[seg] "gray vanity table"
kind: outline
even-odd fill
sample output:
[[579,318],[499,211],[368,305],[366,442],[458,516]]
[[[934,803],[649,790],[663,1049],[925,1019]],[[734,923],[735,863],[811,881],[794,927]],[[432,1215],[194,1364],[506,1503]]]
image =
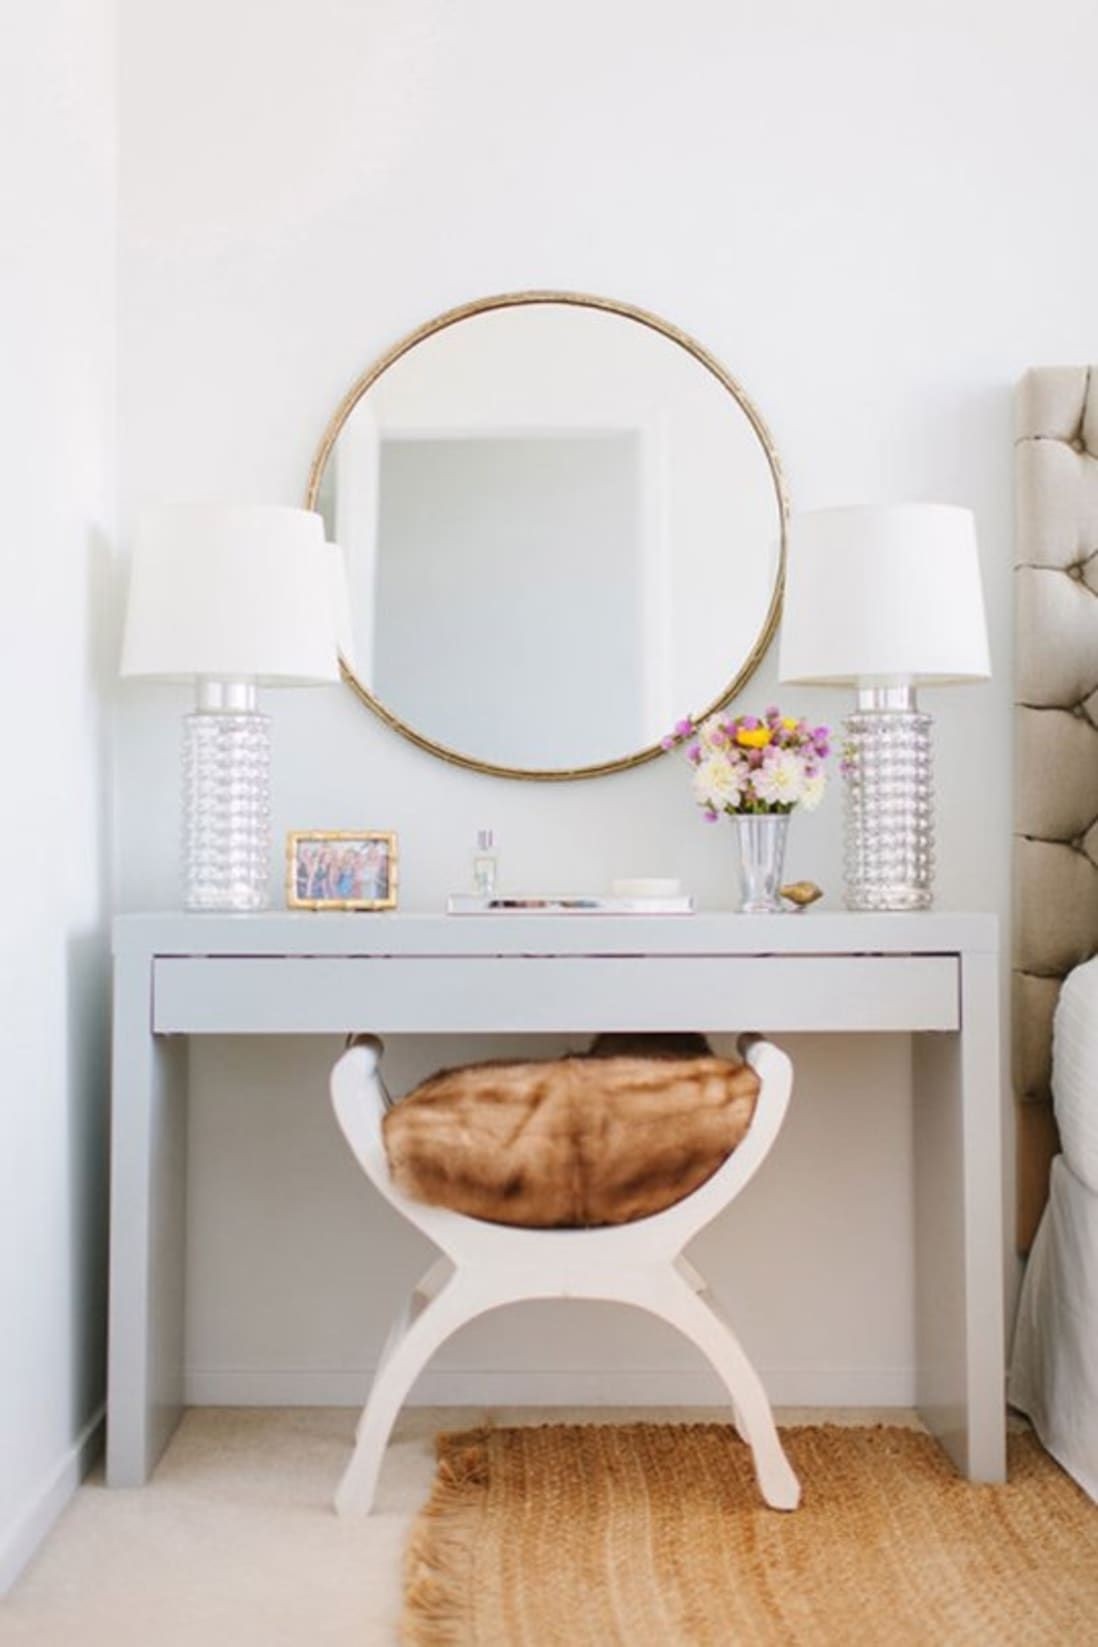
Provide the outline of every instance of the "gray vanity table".
[[[778,454],[757,407],[711,353],[668,321],[620,302],[568,292],[536,291],[486,297],[439,315],[395,343],[356,379],[332,414],[313,459],[306,500],[345,555],[350,609],[340,647],[344,677],[372,712],[422,750],[483,775],[548,782],[599,777],[660,758],[666,732],[690,707],[699,721],[740,694],[765,652],[780,617],[787,504]],[[188,1036],[208,1034],[474,1033],[659,1029],[910,1034],[914,1038],[918,1406],[964,1473],[977,1480],[1004,1478],[1003,1268],[996,920],[989,915],[826,913],[799,915],[589,915],[131,914],[116,922],[108,1479],[118,1486],[146,1481],[181,1411]],[[659,830],[637,826],[633,860],[668,861]],[[361,805],[362,776],[349,756],[343,814]],[[247,903],[231,885],[217,905]]]
[[124,915],[115,924],[108,1481],[117,1486],[146,1482],[179,1418],[182,1397],[188,1036],[206,1034],[333,1034],[356,1030],[416,1034],[671,1029],[910,1033],[914,1037],[918,1406],[963,1473],[976,1480],[1004,1480],[1003,1301],[997,935],[995,917],[983,914],[870,915],[810,911],[802,916],[506,916],[463,918],[428,915]]

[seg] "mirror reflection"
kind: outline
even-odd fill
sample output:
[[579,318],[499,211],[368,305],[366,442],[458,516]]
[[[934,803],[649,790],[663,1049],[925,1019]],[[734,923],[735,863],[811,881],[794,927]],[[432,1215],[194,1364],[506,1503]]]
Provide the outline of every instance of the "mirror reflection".
[[777,614],[784,519],[777,465],[756,416],[709,359],[647,319],[578,301],[525,301],[468,313],[429,332],[368,376],[316,467],[310,500],[346,554],[352,613],[353,675],[369,700],[420,742],[489,769],[550,776],[605,769],[647,757],[676,718],[719,701],[754,663]]

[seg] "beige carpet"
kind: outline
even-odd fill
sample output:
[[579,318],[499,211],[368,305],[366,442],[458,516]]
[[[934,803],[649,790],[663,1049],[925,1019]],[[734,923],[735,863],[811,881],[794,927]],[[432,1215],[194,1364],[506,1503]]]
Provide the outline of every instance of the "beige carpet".
[[[487,1413],[471,1409],[410,1409],[403,1414],[382,1473],[377,1513],[365,1522],[343,1522],[331,1511],[331,1494],[350,1453],[356,1415],[342,1409],[197,1409],[189,1412],[149,1486],[139,1491],[107,1491],[98,1473],[76,1494],[39,1553],[0,1607],[0,1644],[17,1647],[392,1647],[397,1639],[403,1551],[414,1516],[427,1499],[435,1472],[434,1437],[441,1430],[479,1424],[489,1417],[498,1424],[718,1417],[716,1412],[525,1409]],[[865,1423],[883,1415],[862,1412],[842,1415]],[[801,1423],[810,1415],[802,1411],[780,1415]]]
[[[1,1647],[321,1647],[392,1647],[397,1639],[403,1551],[414,1515],[427,1499],[435,1471],[434,1439],[439,1431],[492,1420],[500,1424],[652,1417],[651,1411],[522,1409],[498,1410],[412,1408],[402,1413],[383,1468],[375,1514],[364,1522],[341,1521],[331,1509],[332,1494],[350,1455],[357,1414],[341,1409],[195,1409],[188,1412],[149,1486],[139,1491],[107,1491],[98,1470],[78,1492],[39,1553],[0,1607]],[[698,1417],[698,1412],[661,1410],[660,1417]]]
[[413,1532],[406,1564],[407,1594],[402,1640],[409,1647],[812,1647],[1030,1647],[1078,1647],[1098,1640],[1098,1511],[1028,1434],[1011,1436],[1010,1486],[976,1486],[960,1480],[930,1437],[898,1428],[794,1428],[782,1438],[805,1491],[801,1509],[783,1516],[760,1504],[748,1450],[727,1425],[648,1425],[485,1429],[440,1438],[437,1485]]

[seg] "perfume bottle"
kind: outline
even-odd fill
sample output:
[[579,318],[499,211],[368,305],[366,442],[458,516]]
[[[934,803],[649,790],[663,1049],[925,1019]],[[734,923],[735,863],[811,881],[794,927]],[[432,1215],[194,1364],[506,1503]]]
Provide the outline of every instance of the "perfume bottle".
[[475,851],[473,857],[473,885],[475,893],[481,897],[490,898],[496,895],[498,861],[494,846],[494,837],[492,829],[480,829],[477,833]]

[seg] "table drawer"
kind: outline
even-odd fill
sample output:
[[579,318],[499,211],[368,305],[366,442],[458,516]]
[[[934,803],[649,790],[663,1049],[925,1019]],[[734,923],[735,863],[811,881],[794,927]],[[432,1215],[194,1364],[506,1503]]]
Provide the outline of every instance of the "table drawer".
[[954,955],[905,956],[678,957],[160,957],[154,961],[153,1028],[158,1033],[326,1033],[359,1029],[390,1033],[638,1030],[885,1031],[954,1030],[960,1028],[958,956]]

